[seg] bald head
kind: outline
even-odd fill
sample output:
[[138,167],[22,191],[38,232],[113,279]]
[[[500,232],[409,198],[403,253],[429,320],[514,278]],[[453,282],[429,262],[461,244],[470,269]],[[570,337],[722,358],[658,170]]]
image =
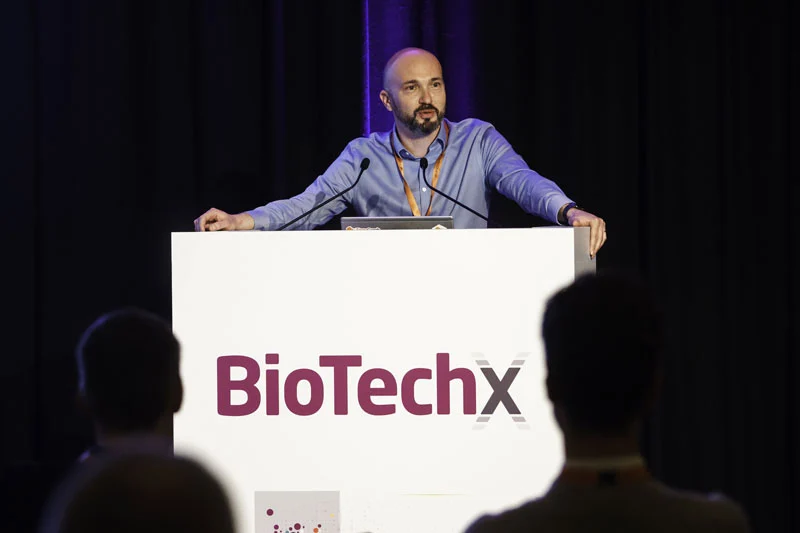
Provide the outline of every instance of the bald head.
[[384,67],[383,74],[383,88],[388,91],[395,84],[402,84],[405,72],[416,63],[430,64],[434,64],[438,69],[440,76],[442,70],[441,65],[435,55],[423,49],[419,48],[409,47],[400,50],[391,56]]
[[446,104],[446,95],[441,65],[436,57],[428,51],[417,48],[405,48],[395,53],[386,64],[383,77],[383,89],[380,93],[380,98],[385,108],[393,113],[399,134],[405,139],[416,138],[422,139],[436,135],[440,128],[444,116]]

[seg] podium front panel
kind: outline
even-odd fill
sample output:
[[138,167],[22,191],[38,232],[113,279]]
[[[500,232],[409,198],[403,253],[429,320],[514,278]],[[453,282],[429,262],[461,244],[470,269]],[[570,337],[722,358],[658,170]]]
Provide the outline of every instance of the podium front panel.
[[461,531],[480,514],[500,511],[546,492],[563,462],[562,442],[544,388],[544,363],[540,330],[542,313],[547,297],[573,280],[577,272],[595,267],[579,249],[588,247],[588,230],[567,228],[527,229],[175,233],[172,246],[173,327],[182,345],[183,406],[173,421],[176,453],[197,457],[223,482],[234,508],[239,532],[391,533]]

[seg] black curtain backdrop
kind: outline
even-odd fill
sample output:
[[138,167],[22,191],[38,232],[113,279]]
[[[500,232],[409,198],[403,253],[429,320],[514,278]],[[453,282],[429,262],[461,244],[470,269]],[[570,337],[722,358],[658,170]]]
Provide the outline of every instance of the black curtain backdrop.
[[[644,441],[654,473],[677,487],[725,492],[744,504],[757,531],[800,531],[800,366],[799,220],[798,129],[798,7],[794,1],[618,1],[340,0],[335,2],[184,0],[11,0],[0,4],[1,111],[0,196],[3,201],[3,361],[0,365],[3,463],[71,461],[90,440],[89,424],[75,408],[75,372],[72,353],[80,333],[102,312],[132,304],[170,317],[170,232],[191,230],[193,218],[212,206],[236,212],[299,192],[327,167],[352,138],[391,124],[377,97],[383,63],[399,47],[424,46],[440,56],[448,85],[448,116],[456,121],[471,115],[494,123],[535,170],[556,180],[579,204],[607,219],[610,240],[599,256],[599,267],[639,270],[651,281],[666,312],[669,340],[663,397]],[[509,225],[528,226],[542,223],[499,197],[492,215]],[[202,265],[209,277],[225,275],[224,257],[216,264]]]

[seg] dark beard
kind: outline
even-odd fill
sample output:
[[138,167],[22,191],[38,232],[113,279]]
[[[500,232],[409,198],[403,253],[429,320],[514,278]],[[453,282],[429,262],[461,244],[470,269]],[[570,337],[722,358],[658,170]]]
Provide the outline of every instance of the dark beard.
[[[418,132],[424,135],[432,133],[438,129],[442,121],[444,113],[431,104],[423,104],[415,110],[413,114],[401,117],[402,121],[413,134]],[[416,120],[416,114],[421,111],[425,111],[426,110],[433,110],[436,114],[436,119],[426,119],[421,123]]]

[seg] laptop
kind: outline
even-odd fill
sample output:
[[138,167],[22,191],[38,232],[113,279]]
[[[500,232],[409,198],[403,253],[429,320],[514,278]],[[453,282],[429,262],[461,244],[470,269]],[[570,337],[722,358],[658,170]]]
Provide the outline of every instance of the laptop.
[[453,216],[395,216],[393,217],[341,217],[341,230],[347,230],[399,229],[453,229]]

